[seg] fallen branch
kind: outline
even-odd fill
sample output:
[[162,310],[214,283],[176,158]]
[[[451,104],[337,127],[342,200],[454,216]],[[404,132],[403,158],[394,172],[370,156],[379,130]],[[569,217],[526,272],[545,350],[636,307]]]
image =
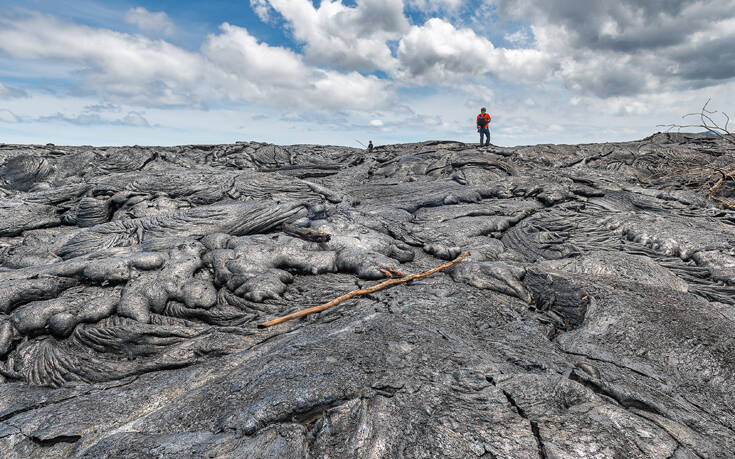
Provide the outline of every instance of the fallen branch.
[[321,305],[305,309],[259,324],[258,328],[266,328],[275,325],[300,317],[310,314],[326,310],[354,297],[373,293],[386,288],[428,276],[448,268],[458,263],[468,256],[468,251],[450,262],[422,273],[414,274],[401,278],[393,278],[368,288],[354,290],[335,299]]

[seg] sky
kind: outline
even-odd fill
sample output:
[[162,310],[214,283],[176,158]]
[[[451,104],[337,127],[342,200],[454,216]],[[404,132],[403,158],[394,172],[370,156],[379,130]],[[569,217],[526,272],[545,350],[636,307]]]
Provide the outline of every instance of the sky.
[[372,140],[376,145],[441,139],[478,142],[474,119],[482,106],[489,109],[493,144],[507,146],[546,143],[582,143],[636,140],[667,128],[659,125],[695,123],[696,119],[681,116],[699,111],[710,98],[709,108],[735,114],[735,0],[615,0],[282,0],[196,1],[0,0],[0,143],[76,145],[169,145],[260,141],[286,145],[301,143],[359,146]]

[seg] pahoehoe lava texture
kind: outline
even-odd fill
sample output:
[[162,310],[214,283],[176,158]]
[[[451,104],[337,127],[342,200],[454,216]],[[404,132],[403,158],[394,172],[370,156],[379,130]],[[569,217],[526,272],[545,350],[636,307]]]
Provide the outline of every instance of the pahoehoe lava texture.
[[[735,448],[735,213],[669,176],[670,164],[734,168],[733,146],[706,135],[658,134],[637,142],[479,149],[474,145],[445,141],[377,147],[372,153],[346,147],[258,144],[109,148],[0,145],[0,449],[3,457],[546,457],[653,457],[664,458],[731,457]],[[471,256],[445,272],[356,299],[313,316],[261,330],[257,324],[373,284],[392,272],[419,273],[465,253]],[[329,234],[316,242],[298,238],[294,226],[309,234]],[[725,183],[719,197],[735,201],[735,188]]]

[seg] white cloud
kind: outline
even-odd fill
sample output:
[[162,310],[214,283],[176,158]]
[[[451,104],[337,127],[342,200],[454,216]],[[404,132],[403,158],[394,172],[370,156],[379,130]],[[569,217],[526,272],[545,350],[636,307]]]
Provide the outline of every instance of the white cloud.
[[473,30],[468,28],[458,29],[448,22],[439,18],[432,18],[422,26],[414,26],[400,41],[397,54],[403,70],[409,74],[404,77],[415,76],[426,82],[440,84],[468,75],[480,75],[489,73],[510,81],[540,81],[547,77],[549,68],[552,63],[546,55],[534,49],[511,49],[497,48],[487,39],[476,34]]
[[447,11],[452,12],[458,10],[465,2],[465,0],[407,0],[407,6],[413,9],[429,13],[443,11]]
[[[500,145],[547,143],[578,143],[620,141],[642,138],[663,129],[656,124],[683,122],[681,115],[699,110],[708,97],[712,97],[711,108],[728,111],[735,100],[735,81],[709,88],[630,97],[599,98],[579,95],[558,84],[531,85],[523,88],[522,95],[498,87],[491,99],[465,108],[463,103],[468,91],[482,91],[481,85],[455,88],[447,87],[439,91],[412,91],[400,94],[397,104],[375,110],[331,110],[297,109],[287,106],[271,107],[256,103],[239,104],[225,108],[213,106],[205,110],[194,107],[143,108],[122,103],[99,114],[107,119],[118,119],[130,112],[143,112],[151,126],[144,128],[120,124],[88,125],[65,123],[61,129],[38,120],[41,116],[61,111],[71,118],[88,110],[97,113],[101,101],[93,95],[66,97],[30,90],[27,98],[4,101],[2,106],[22,120],[3,133],[1,143],[37,143],[111,145],[145,144],[150,145],[172,145],[194,143],[225,143],[240,140],[253,140],[283,144],[306,143],[359,146],[354,139],[366,142],[371,137],[375,145],[436,139],[450,139],[476,143],[475,116],[481,106],[486,106],[493,119],[491,126],[493,143]],[[648,113],[625,113],[625,107],[637,101],[646,105]],[[370,128],[370,136],[366,135],[365,125],[377,118],[384,123],[382,127]],[[560,124],[565,130],[552,133],[546,128],[552,124]],[[529,107],[521,102],[527,97],[533,98],[537,105]],[[279,121],[288,114],[289,124]],[[570,100],[576,97],[577,105],[570,105]]]
[[451,24],[439,18],[432,18],[422,26],[413,26],[410,31],[400,41],[397,54],[402,65],[412,76],[423,76],[432,81],[438,82],[465,74],[481,74],[489,70],[489,54],[494,52],[494,46],[488,39],[479,36],[469,29],[457,29]]
[[347,7],[339,0],[323,0],[316,9],[311,0],[268,0],[269,5],[285,19],[296,40],[305,43],[304,52],[308,62],[318,65],[326,65],[339,70],[369,72],[377,69],[390,72],[396,68],[396,62],[386,41],[399,38],[410,26],[403,12],[403,0],[357,0],[356,7]]
[[532,37],[527,28],[522,28],[512,33],[506,34],[504,35],[504,39],[510,43],[517,46],[525,46],[532,42]]
[[151,126],[147,119],[140,113],[132,110],[122,117],[114,117],[102,116],[98,113],[87,110],[85,110],[78,114],[69,114],[57,113],[54,115],[42,116],[37,118],[37,121],[46,122],[59,121],[75,125],[86,126],[99,126],[103,125],[118,126],[149,127]]
[[2,109],[0,109],[0,122],[11,123],[15,123],[20,121],[20,119],[12,112],[8,110]]
[[457,89],[456,90],[462,93],[464,100],[463,106],[473,112],[484,106],[486,107],[490,107],[495,96],[495,92],[487,85],[487,81],[481,83],[482,77],[476,81],[465,79],[460,82],[456,85]]
[[[225,23],[220,28],[222,33],[209,35],[202,47],[202,52],[217,68],[226,71],[226,78],[231,78],[234,82],[251,81],[255,87],[260,82],[269,83],[282,89],[293,89],[303,85],[303,79],[311,72],[297,54],[285,48],[271,46],[265,43],[260,42],[245,29]],[[242,88],[248,91],[259,91],[258,87]]]
[[49,16],[34,15],[24,19],[12,21],[0,19],[0,51],[18,59],[38,59],[62,62],[78,66],[84,82],[85,89],[97,91],[102,94],[144,104],[175,105],[190,103],[189,90],[201,80],[204,67],[201,57],[162,41],[64,22]]
[[[692,3],[675,0],[661,10],[662,0],[641,3],[625,0],[615,4],[553,0],[547,2],[484,0],[479,10],[471,2],[407,0],[250,0],[250,6],[264,22],[283,22],[301,47],[278,47],[259,40],[245,28],[224,24],[205,39],[199,49],[183,49],[150,33],[141,35],[79,25],[36,14],[0,19],[0,66],[7,85],[28,76],[51,75],[64,82],[54,87],[54,93],[33,89],[33,82],[23,82],[23,90],[0,84],[0,118],[19,141],[48,132],[69,143],[168,143],[247,140],[354,144],[368,125],[375,144],[445,138],[476,142],[473,118],[482,105],[493,115],[493,141],[502,144],[623,140],[650,135],[658,124],[681,121],[680,114],[697,111],[710,95],[716,108],[728,110],[735,99],[735,60],[732,46],[735,30],[735,0],[702,0],[696,9]],[[502,37],[513,46],[502,48],[487,37]],[[376,69],[386,71],[388,78],[364,75]],[[63,129],[47,129],[48,123],[63,123]],[[412,26],[402,9],[412,10]],[[500,9],[486,8],[490,1],[501,5]],[[433,84],[440,88],[414,88]]]
[[125,15],[124,18],[127,23],[135,25],[138,29],[145,33],[149,33],[154,35],[169,36],[174,34],[175,30],[174,24],[165,12],[151,12],[142,7],[136,7],[128,10]]
[[299,55],[285,48],[275,47],[259,42],[243,28],[223,23],[220,35],[210,35],[202,47],[202,54],[221,72],[208,78],[234,100],[255,100],[290,107],[349,108],[372,108],[385,104],[389,95],[386,83],[373,76],[363,76],[356,72],[342,73],[310,67],[305,64]]
[[96,92],[106,99],[148,106],[173,106],[194,105],[221,100],[256,102],[305,108],[335,108],[374,107],[387,103],[390,93],[386,82],[371,76],[363,76],[356,72],[344,73],[311,67],[304,63],[301,56],[285,48],[275,47],[259,42],[244,28],[223,24],[219,34],[208,35],[199,53],[186,51],[165,41],[63,22],[48,16],[33,15],[23,20],[9,21],[0,19],[0,52],[18,59],[44,59],[76,65],[82,76],[82,89]]
[[256,14],[262,22],[271,22],[270,10],[271,11],[267,0],[250,0],[250,4],[251,8]]
[[[540,2],[529,0],[488,0],[496,5],[499,16],[529,23],[537,42],[535,49],[559,63],[557,67],[550,69],[550,77],[561,81],[577,91],[605,98],[716,85],[725,80],[735,78],[735,57],[732,44],[735,40],[735,0],[652,0],[645,2],[634,0],[620,0],[616,2],[585,2],[584,5],[566,0],[551,0]],[[505,38],[512,42],[515,37],[511,34]]]

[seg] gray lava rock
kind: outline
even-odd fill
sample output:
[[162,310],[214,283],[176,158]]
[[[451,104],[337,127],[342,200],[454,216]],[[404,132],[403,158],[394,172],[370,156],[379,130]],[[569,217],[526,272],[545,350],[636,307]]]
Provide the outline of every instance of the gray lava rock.
[[[682,171],[682,181],[672,180],[670,166],[735,168],[734,147],[708,135],[658,134],[637,142],[482,149],[461,142],[441,141],[377,147],[371,154],[353,148],[311,145],[278,146],[252,142],[223,145],[108,148],[4,145],[0,153],[0,446],[3,457],[657,457],[662,458],[729,457],[735,449],[735,212],[686,187],[695,172]],[[264,321],[328,301],[391,276],[424,272],[467,251],[470,256],[443,272],[355,298],[324,312],[268,328],[257,327]]]

